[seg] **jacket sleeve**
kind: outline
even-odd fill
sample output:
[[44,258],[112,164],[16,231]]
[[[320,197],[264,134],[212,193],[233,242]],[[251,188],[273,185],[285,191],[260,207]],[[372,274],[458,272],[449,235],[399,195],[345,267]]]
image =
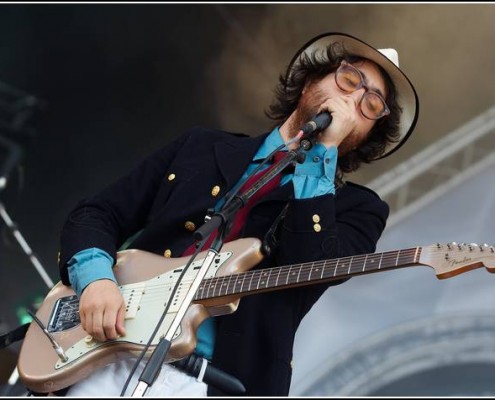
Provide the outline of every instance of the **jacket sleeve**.
[[69,214],[62,228],[60,239],[60,249],[59,266],[61,279],[64,284],[69,285],[67,263],[73,255],[84,249],[95,247],[104,250],[114,258],[117,250],[127,238],[139,231],[143,226],[166,171],[176,154],[190,136],[190,130],[166,146],[150,155],[126,175],[107,187],[98,194],[80,201]]

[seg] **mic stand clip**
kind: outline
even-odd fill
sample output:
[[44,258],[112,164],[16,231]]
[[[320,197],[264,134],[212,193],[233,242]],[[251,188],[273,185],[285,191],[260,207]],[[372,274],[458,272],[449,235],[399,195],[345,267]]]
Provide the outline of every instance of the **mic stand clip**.
[[[318,130],[314,130],[302,136],[300,140],[300,146],[298,150],[300,152],[302,151],[300,150],[307,151],[308,151],[315,145],[317,135],[321,132]],[[302,155],[305,157],[305,154]]]

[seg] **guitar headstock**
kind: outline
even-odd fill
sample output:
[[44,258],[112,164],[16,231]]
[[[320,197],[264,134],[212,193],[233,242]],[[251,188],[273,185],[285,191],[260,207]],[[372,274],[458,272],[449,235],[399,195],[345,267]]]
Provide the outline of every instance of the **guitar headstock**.
[[447,244],[438,244],[422,247],[419,259],[419,263],[431,266],[435,269],[437,277],[440,279],[448,278],[470,270],[485,266],[489,272],[495,273],[495,248],[486,244],[480,245],[474,243],[468,244],[452,242]]

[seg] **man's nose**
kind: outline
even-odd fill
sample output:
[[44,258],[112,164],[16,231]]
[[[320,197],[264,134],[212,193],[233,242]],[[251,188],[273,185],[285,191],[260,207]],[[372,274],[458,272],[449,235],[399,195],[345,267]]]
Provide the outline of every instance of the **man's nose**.
[[364,86],[360,88],[349,94],[354,101],[356,105],[357,106],[361,100],[366,91],[366,89]]

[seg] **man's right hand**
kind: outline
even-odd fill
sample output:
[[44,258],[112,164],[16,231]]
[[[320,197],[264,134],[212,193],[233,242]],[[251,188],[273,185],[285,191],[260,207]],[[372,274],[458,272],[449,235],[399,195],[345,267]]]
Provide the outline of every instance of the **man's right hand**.
[[125,335],[124,321],[125,313],[125,303],[122,295],[116,283],[108,279],[102,279],[90,283],[84,290],[81,295],[79,309],[82,328],[90,335],[99,341],[105,341],[109,339],[117,339],[117,337]]

